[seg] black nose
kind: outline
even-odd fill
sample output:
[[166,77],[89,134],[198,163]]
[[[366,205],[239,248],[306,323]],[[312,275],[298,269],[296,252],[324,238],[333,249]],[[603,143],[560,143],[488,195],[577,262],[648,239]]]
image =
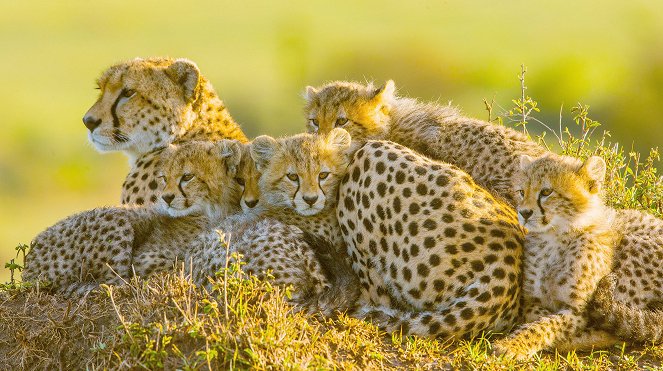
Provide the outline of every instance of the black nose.
[[162,198],[166,203],[168,206],[172,202],[175,197],[173,194],[166,194],[168,195],[163,195]]
[[314,196],[303,196],[304,201],[308,204],[308,205],[313,206],[314,203],[318,200],[318,196],[316,195]]
[[523,209],[525,210],[520,210],[519,213],[523,218],[525,221],[529,219],[532,215],[533,214],[533,210],[529,209]]
[[258,203],[258,202],[257,198],[256,200],[250,200],[252,201],[245,200],[245,204],[250,208],[251,208],[255,207]]
[[85,116],[83,119],[84,124],[89,130],[91,132],[101,124],[101,119],[95,119],[94,117],[90,116]]

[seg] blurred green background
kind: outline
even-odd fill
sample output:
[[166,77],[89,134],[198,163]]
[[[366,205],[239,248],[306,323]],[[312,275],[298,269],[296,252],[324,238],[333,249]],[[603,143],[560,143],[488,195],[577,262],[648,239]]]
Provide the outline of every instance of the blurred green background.
[[[229,2],[211,1],[30,1],[0,0],[0,263],[13,257],[15,244],[28,242],[41,230],[72,213],[102,205],[116,204],[128,165],[122,154],[98,155],[88,143],[81,117],[96,98],[94,79],[111,63],[138,56],[187,57],[197,62],[248,135],[296,133],[304,127],[301,92],[307,84],[317,85],[333,79],[376,80],[395,79],[401,94],[445,102],[451,100],[470,115],[486,119],[483,98],[493,99],[506,109],[519,94],[517,76],[522,62],[528,66],[528,94],[539,101],[542,112],[536,116],[556,127],[562,103],[567,110],[578,101],[591,105],[591,114],[623,145],[644,151],[660,144],[663,125],[663,1],[548,1],[538,6],[529,1],[246,1]],[[9,272],[3,271],[0,278],[6,280]]]

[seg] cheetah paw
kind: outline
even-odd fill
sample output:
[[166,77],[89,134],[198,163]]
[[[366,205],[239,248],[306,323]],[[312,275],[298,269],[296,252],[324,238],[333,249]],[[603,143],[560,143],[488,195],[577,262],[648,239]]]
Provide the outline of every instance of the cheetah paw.
[[500,340],[492,343],[492,354],[496,356],[502,356],[519,361],[526,360],[530,358],[532,354],[526,350],[516,344],[507,340]]

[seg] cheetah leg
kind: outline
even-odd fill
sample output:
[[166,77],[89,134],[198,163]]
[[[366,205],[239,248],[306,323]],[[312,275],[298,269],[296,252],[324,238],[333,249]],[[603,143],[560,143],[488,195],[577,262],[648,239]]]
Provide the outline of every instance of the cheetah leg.
[[564,344],[568,344],[578,331],[584,329],[587,324],[587,317],[577,314],[573,309],[566,309],[551,315],[544,316],[533,322],[528,323],[522,326],[512,334],[506,338],[496,341],[493,345],[493,349],[496,354],[504,354],[517,359],[525,359],[530,357],[539,351],[551,348],[560,343]]
[[620,342],[619,338],[605,331],[592,328],[585,328],[570,339],[556,342],[555,346],[558,352],[563,353],[567,353],[574,350],[589,351],[596,349],[603,349],[608,348]]
[[[602,330],[591,328],[585,328],[571,338],[566,341],[560,341],[553,344],[559,352],[564,353],[574,350],[588,350],[606,348],[611,346],[619,342],[618,338]],[[540,318],[551,315],[550,311],[541,306],[539,300],[533,299],[536,304],[527,306],[524,311],[525,323],[534,322]]]

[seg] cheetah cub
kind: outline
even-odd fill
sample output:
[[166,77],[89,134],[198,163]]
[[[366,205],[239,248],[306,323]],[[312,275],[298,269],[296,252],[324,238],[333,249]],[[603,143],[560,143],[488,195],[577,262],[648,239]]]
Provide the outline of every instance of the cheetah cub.
[[249,214],[260,215],[263,211],[263,203],[260,202],[260,192],[258,182],[262,174],[258,170],[254,161],[251,156],[250,145],[242,145],[242,155],[240,165],[236,175],[235,180],[241,187],[242,191],[240,203],[242,210],[245,214]]
[[[663,271],[660,262],[663,257],[663,221],[643,212],[631,210],[615,210],[605,205],[600,196],[606,170],[605,162],[600,157],[592,157],[583,162],[573,158],[550,154],[535,160],[527,156],[521,158],[522,177],[517,183],[519,221],[529,230],[525,243],[525,276],[523,286],[524,311],[526,324],[505,339],[499,340],[494,344],[495,351],[519,358],[526,358],[541,350],[554,348],[565,350],[607,346],[618,341],[616,335],[624,339],[640,341],[661,341],[663,323],[661,313],[649,310],[662,300]],[[598,327],[589,322],[590,314],[604,323]]]
[[54,291],[69,294],[82,294],[94,288],[100,283],[119,284],[135,275],[146,276],[156,271],[167,269],[179,258],[183,257],[191,242],[218,222],[219,217],[239,212],[240,188],[233,179],[241,154],[239,142],[225,140],[218,143],[189,143],[179,147],[172,146],[164,150],[165,165],[160,177],[162,195],[158,206],[149,208],[133,206],[99,208],[74,215],[63,220],[41,233],[32,241],[30,250],[26,257],[25,267],[22,277],[24,281],[49,281]]
[[305,112],[308,122],[308,131],[314,133],[327,133],[335,127],[345,128],[355,141],[378,140],[388,140],[401,144],[433,159],[454,164],[470,174],[477,183],[506,199],[511,205],[515,205],[512,186],[513,178],[518,170],[518,157],[523,154],[537,156],[546,153],[545,149],[530,140],[524,135],[506,127],[463,116],[454,106],[420,102],[414,99],[395,96],[395,83],[390,80],[383,87],[377,88],[370,84],[365,85],[352,82],[336,81],[317,88],[307,86],[305,96],[306,101]]
[[123,184],[121,200],[123,204],[153,204],[158,202],[158,183],[156,176],[160,169],[161,151],[169,144],[196,140],[213,141],[224,139],[234,139],[244,143],[247,139],[239,126],[233,119],[207,79],[201,74],[197,65],[188,59],[154,58],[138,58],[113,65],[103,72],[97,81],[100,96],[84,116],[83,121],[89,131],[88,139],[99,152],[122,151],[129,157],[131,169]]
[[171,270],[177,262],[183,262],[197,284],[206,285],[209,277],[225,265],[227,252],[241,254],[244,271],[264,278],[269,271],[275,285],[293,287],[292,300],[303,304],[329,287],[328,278],[331,274],[319,264],[318,256],[329,248],[297,228],[268,218],[261,218],[255,213],[240,213],[239,203],[246,193],[245,185],[257,183],[257,172],[251,169],[253,163],[247,149],[236,142],[224,140],[218,143],[193,141],[177,146],[172,145],[165,150],[162,169],[158,177],[162,194],[155,208],[129,206],[91,210],[68,218],[43,232],[34,240],[32,249],[28,255],[23,280],[52,282],[54,291],[67,294],[83,294],[97,287],[99,283],[120,284],[135,274],[142,277],[161,271]]
[[268,273],[274,284],[281,286],[289,286],[293,289],[291,297],[293,302],[307,306],[311,306],[317,302],[316,298],[330,288],[332,273],[323,263],[334,254],[333,247],[324,241],[316,238],[293,225],[289,225],[264,214],[265,201],[260,200],[261,195],[257,185],[261,176],[250,154],[251,145],[244,145],[242,149],[242,160],[234,180],[242,188],[241,205],[244,212],[224,218],[212,231],[203,234],[195,241],[185,259],[193,269],[192,275],[196,283],[204,285],[209,283],[208,277],[213,277],[215,273],[226,264],[226,258],[233,260],[233,253],[240,253],[243,271],[264,278]]
[[268,136],[260,136],[251,143],[251,156],[255,160],[258,171],[262,173],[259,182],[259,187],[265,215],[288,225],[296,226],[312,238],[320,265],[329,273],[330,287],[308,304],[316,307],[325,314],[331,314],[335,309],[344,310],[349,309],[353,306],[357,296],[358,285],[347,255],[347,251],[336,215],[338,187],[346,172],[351,152],[351,138],[344,129],[335,129],[324,135],[300,134],[289,137],[276,139]]

